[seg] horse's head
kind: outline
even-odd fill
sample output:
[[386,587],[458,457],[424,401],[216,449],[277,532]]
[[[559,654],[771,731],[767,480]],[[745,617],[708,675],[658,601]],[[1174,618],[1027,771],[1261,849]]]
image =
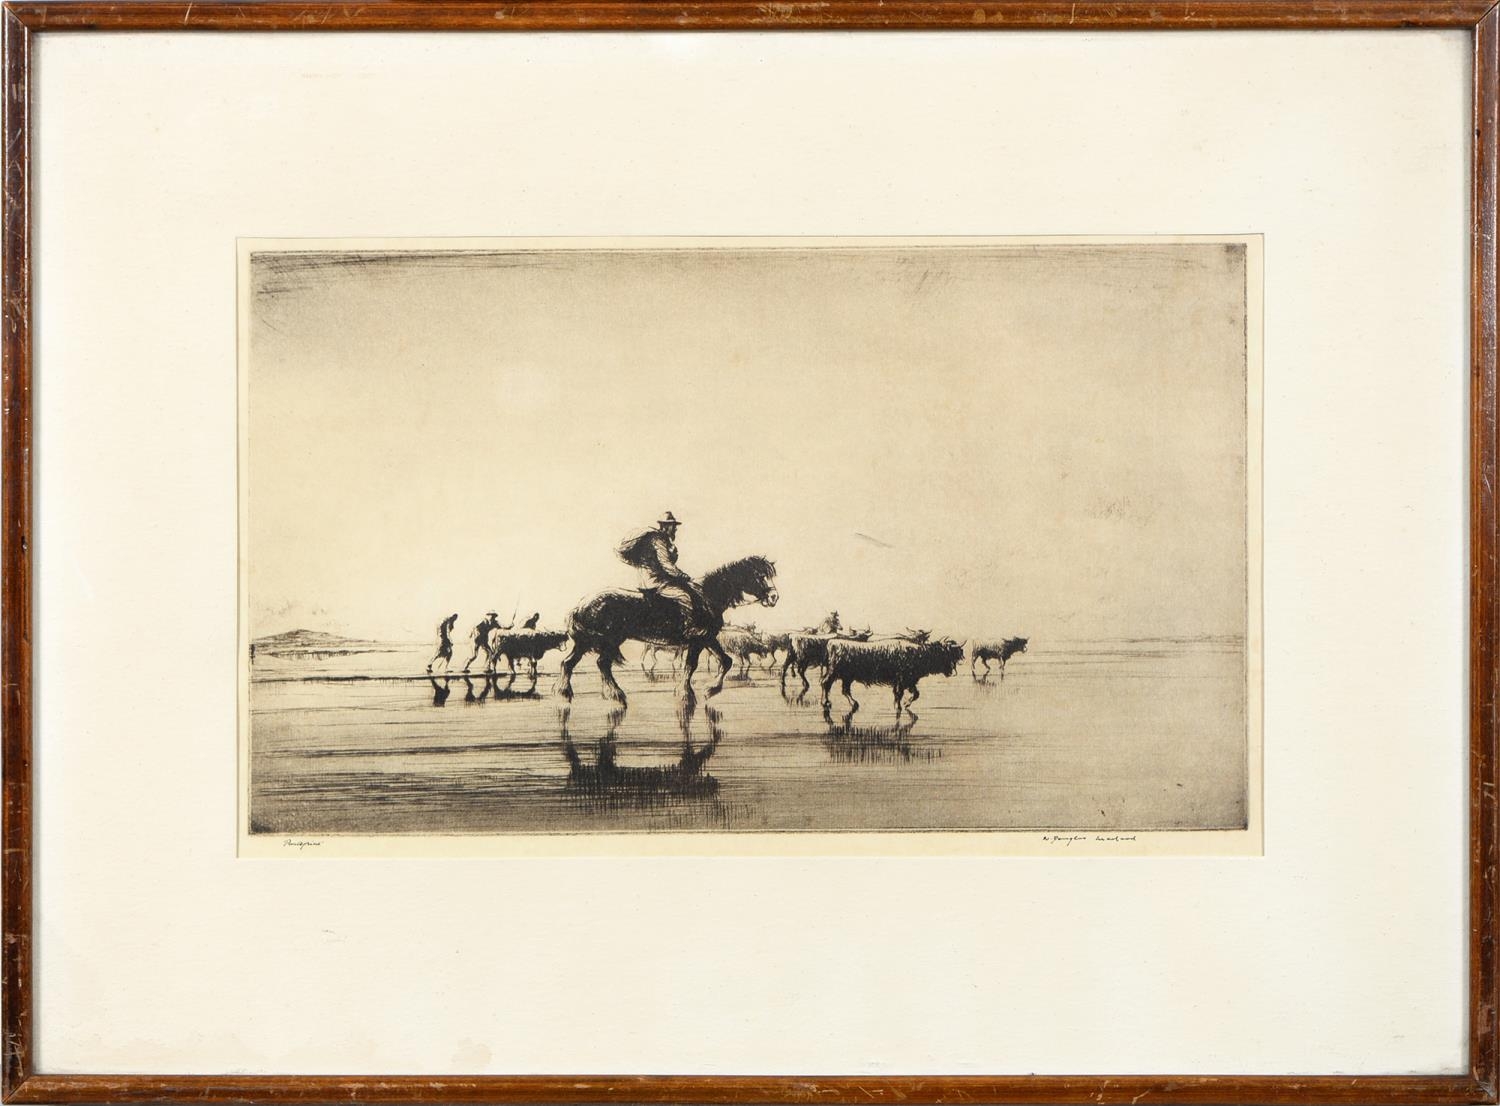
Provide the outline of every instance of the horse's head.
[[[744,594],[749,595],[756,601],[767,607],[774,607],[780,598],[775,583],[776,570],[774,562],[762,557],[752,557],[745,560],[751,574],[751,580],[744,589]],[[750,623],[750,630],[754,632],[754,624]]]
[[776,570],[774,562],[762,556],[751,556],[719,567],[704,575],[702,584],[705,595],[721,610],[751,601],[758,602],[767,607],[775,606],[779,598],[775,583]]
[[946,667],[945,675],[952,677],[965,654],[965,645],[950,638],[944,638],[934,643],[942,660]]

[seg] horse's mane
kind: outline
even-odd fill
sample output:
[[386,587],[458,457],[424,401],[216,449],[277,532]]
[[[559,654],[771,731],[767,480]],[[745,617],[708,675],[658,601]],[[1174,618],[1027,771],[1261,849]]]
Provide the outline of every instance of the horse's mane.
[[744,590],[750,582],[767,578],[775,574],[775,564],[766,557],[754,555],[724,564],[705,573],[700,583],[706,595],[717,596],[733,594]]
[[775,572],[775,565],[767,558],[758,555],[743,558],[724,564],[705,573],[702,579],[702,585],[706,587],[722,585],[729,578],[763,578]]

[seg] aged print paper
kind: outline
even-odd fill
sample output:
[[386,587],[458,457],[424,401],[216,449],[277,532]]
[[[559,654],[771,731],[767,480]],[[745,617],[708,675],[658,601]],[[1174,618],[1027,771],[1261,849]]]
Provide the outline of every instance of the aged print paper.
[[1240,238],[988,239],[244,240],[240,250],[241,853],[261,855],[424,852],[899,852],[1258,853],[1260,239]]

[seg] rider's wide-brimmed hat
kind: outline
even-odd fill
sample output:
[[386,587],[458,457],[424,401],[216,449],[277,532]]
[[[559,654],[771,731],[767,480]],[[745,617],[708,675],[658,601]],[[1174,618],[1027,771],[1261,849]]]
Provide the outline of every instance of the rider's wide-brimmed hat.
[[658,525],[680,525],[680,523],[670,511],[666,511],[661,518],[657,519]]
[[497,617],[499,612],[491,610],[486,612],[486,617]]

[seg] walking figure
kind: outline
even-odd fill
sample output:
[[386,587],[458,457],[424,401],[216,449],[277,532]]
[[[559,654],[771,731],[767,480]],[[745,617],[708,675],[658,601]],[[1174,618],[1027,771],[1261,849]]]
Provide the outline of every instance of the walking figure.
[[458,613],[452,613],[437,626],[438,640],[437,650],[426,669],[427,673],[431,674],[436,663],[442,661],[445,672],[450,666],[453,655],[453,644],[451,638],[451,633],[455,626],[458,619]]
[[463,668],[463,672],[468,673],[475,659],[483,652],[486,656],[486,671],[494,671],[495,659],[491,649],[491,638],[494,631],[510,629],[510,624],[502,625],[499,621],[497,612],[492,610],[487,612],[484,620],[476,625],[472,634],[473,649]]

